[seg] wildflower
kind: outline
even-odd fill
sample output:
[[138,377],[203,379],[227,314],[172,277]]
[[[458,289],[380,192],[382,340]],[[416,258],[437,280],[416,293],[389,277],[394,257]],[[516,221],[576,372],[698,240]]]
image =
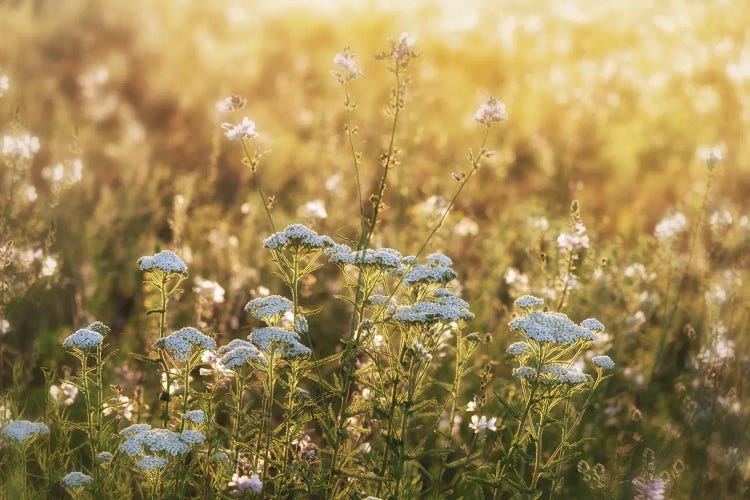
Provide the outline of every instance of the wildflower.
[[733,218],[731,214],[727,209],[722,211],[717,211],[713,212],[709,218],[709,224],[712,230],[717,233],[725,231],[733,222]]
[[270,324],[276,323],[283,314],[292,311],[294,305],[292,301],[284,297],[277,295],[271,295],[254,299],[247,303],[244,310],[250,313],[256,319],[265,321]]
[[162,457],[150,456],[146,456],[138,461],[135,465],[137,468],[147,472],[152,472],[158,469],[164,469],[168,463],[166,459]]
[[518,356],[523,354],[531,348],[528,343],[524,342],[514,342],[507,348],[506,352],[511,355]]
[[529,295],[525,295],[519,298],[513,303],[518,307],[526,309],[527,308],[532,308],[541,306],[544,304],[544,300],[540,298],[533,296]]
[[685,216],[681,212],[676,212],[661,220],[656,226],[655,233],[656,238],[663,244],[668,243],[677,235],[685,231],[687,225]]
[[183,414],[182,417],[185,420],[198,424],[203,424],[205,421],[205,413],[201,410],[193,410]]
[[186,443],[193,445],[198,444],[202,444],[205,440],[205,436],[200,432],[196,430],[183,430],[180,434],[180,439]]
[[10,81],[8,76],[6,75],[0,75],[0,98],[4,96],[5,92],[9,91],[10,85]]
[[527,378],[533,378],[537,376],[537,371],[535,368],[528,366],[523,366],[521,367],[517,367],[512,370],[512,375],[522,379]]
[[260,362],[262,363],[266,360],[264,356],[255,345],[250,342],[238,339],[234,339],[228,344],[218,349],[218,354],[222,355],[220,362],[225,369],[234,369],[249,363],[255,363]]
[[648,479],[641,477],[637,477],[631,481],[638,492],[637,499],[642,500],[664,500],[665,496],[665,490],[666,482],[661,478]]
[[476,112],[474,116],[474,120],[488,127],[490,127],[493,123],[508,120],[505,104],[501,102],[494,97],[490,97],[487,102],[482,104]]
[[253,474],[249,477],[245,475],[240,475],[237,473],[233,473],[232,480],[228,484],[229,487],[234,489],[232,493],[236,496],[242,496],[248,490],[252,490],[256,492],[260,492],[263,485],[258,475],[259,474]]
[[614,369],[615,363],[610,357],[606,355],[596,356],[592,358],[592,363],[598,367],[608,370]]
[[369,442],[365,442],[361,445],[360,450],[360,452],[363,454],[371,453],[370,452],[372,449],[372,447],[370,443]]
[[712,146],[702,146],[698,148],[697,153],[700,158],[705,162],[707,167],[711,170],[715,167],[715,165],[722,161],[724,156],[723,147],[717,145]]
[[301,224],[295,224],[287,227],[283,232],[278,232],[267,238],[264,242],[264,247],[272,250],[281,247],[290,247],[296,249],[318,249],[331,247],[335,244],[329,236],[320,236],[314,231]]
[[242,109],[246,105],[247,99],[243,97],[237,95],[233,95],[223,99],[216,104],[216,109],[221,112],[227,112]]
[[534,340],[538,342],[545,342],[561,344],[572,344],[580,340],[595,340],[595,335],[591,330],[577,325],[570,320],[565,314],[556,312],[548,312],[532,311],[523,316],[515,319],[509,323],[511,330],[523,333],[526,338]]
[[330,262],[338,264],[347,264],[354,265],[361,268],[368,267],[375,267],[384,270],[396,270],[402,267],[402,255],[397,251],[390,248],[368,249],[352,252],[348,246],[344,245],[334,245],[325,252],[329,255]]
[[539,374],[549,375],[541,380],[546,384],[557,383],[576,385],[586,382],[589,378],[576,367],[553,363],[542,366]]
[[[162,391],[167,392],[171,395],[182,394],[184,389],[181,378],[180,372],[175,368],[171,368],[169,372],[171,380],[167,385],[168,377],[166,373],[161,373],[161,385]],[[193,378],[189,376],[189,381],[193,381]]]
[[112,398],[103,405],[102,413],[106,416],[113,414],[118,418],[124,418],[129,421],[132,420],[133,414],[133,405],[131,399],[123,395],[119,395]]
[[17,137],[9,136],[3,136],[2,147],[2,154],[5,156],[19,159],[21,158],[29,160],[40,150],[40,143],[38,138],[29,134],[25,134]]
[[9,332],[10,332],[10,328],[11,326],[8,320],[4,318],[0,318],[0,337],[4,336],[5,335]]
[[109,463],[113,461],[113,457],[112,453],[106,451],[98,453],[95,457],[95,462],[98,464],[104,464]]
[[86,352],[97,348],[103,343],[103,337],[100,333],[87,329],[80,329],[65,339],[62,344],[66,348],[76,348]]
[[476,415],[472,415],[471,420],[469,427],[474,430],[474,433],[477,434],[481,431],[486,430],[494,432],[498,429],[495,427],[496,417],[488,419],[485,415],[480,417]]
[[21,443],[37,435],[49,435],[49,429],[46,424],[38,422],[32,422],[25,420],[19,420],[17,421],[11,421],[0,430],[0,434],[11,440]]
[[559,248],[572,252],[582,249],[585,249],[589,247],[589,237],[585,234],[586,228],[581,222],[577,222],[571,233],[561,233],[558,237],[557,242]]
[[49,392],[52,399],[57,405],[64,406],[69,406],[74,403],[79,389],[75,386],[64,381],[60,386],[54,385],[50,386]]
[[118,434],[122,437],[129,437],[142,432],[150,430],[151,426],[148,424],[134,424],[122,429]]
[[93,483],[93,478],[87,475],[80,472],[69,472],[62,480],[62,484],[66,487],[72,489],[76,489],[85,487]]
[[456,278],[457,274],[450,267],[444,266],[418,265],[404,275],[403,283],[407,286],[414,286],[423,284],[434,283],[446,284]]
[[42,263],[41,275],[47,277],[54,275],[56,271],[58,266],[58,262],[56,258],[52,256],[46,256]]
[[299,208],[299,213],[301,217],[312,219],[320,219],[318,220],[326,219],[328,216],[325,206],[322,200],[316,199],[307,202]]
[[233,125],[229,123],[222,123],[221,127],[226,130],[225,135],[228,139],[233,141],[240,140],[244,138],[253,138],[257,136],[254,122],[245,116],[238,125]]
[[475,316],[465,307],[458,307],[452,304],[443,304],[431,302],[418,302],[410,306],[400,307],[393,316],[393,320],[408,324],[429,324],[439,322],[450,322],[462,320],[469,321]]
[[196,278],[196,283],[193,290],[196,294],[203,296],[208,297],[210,301],[216,304],[224,303],[225,297],[225,292],[224,288],[214,281],[204,280],[200,278]]
[[216,344],[214,340],[196,329],[191,327],[185,327],[163,338],[157,340],[155,344],[157,347],[171,351],[174,358],[180,361],[187,361],[192,351],[193,347],[206,350],[212,350],[216,348]]
[[222,380],[226,380],[233,376],[233,372],[226,367],[217,353],[211,350],[205,350],[201,356],[201,361],[208,364],[210,368],[200,368],[198,373],[202,376],[207,376],[214,375]]
[[[197,431],[185,431],[181,434],[165,429],[139,428],[135,426],[128,427],[127,437],[120,446],[119,451],[131,457],[142,455],[146,449],[153,453],[165,453],[172,456],[182,455],[188,452],[191,444],[199,444],[203,442],[204,436]],[[123,435],[124,430],[119,434]]]
[[333,59],[333,63],[341,69],[343,73],[343,79],[341,75],[337,70],[331,73],[338,78],[341,82],[353,80],[361,76],[362,72],[357,66],[354,55],[347,50],[342,53],[337,53]]
[[152,256],[144,256],[138,259],[138,263],[142,271],[152,271],[156,269],[160,270],[167,274],[171,274],[173,273],[187,275],[187,267],[183,261],[173,252],[169,250],[164,250]]
[[433,357],[417,339],[414,339],[412,343],[412,349],[422,358],[427,362],[431,361],[432,357]]
[[103,336],[107,335],[112,331],[109,327],[103,323],[99,321],[94,321],[86,327],[86,329],[99,333]]

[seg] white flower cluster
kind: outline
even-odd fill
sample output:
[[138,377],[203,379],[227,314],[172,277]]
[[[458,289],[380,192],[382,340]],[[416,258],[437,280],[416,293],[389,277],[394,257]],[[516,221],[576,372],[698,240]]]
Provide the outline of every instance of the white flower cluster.
[[205,413],[201,410],[194,410],[184,413],[182,416],[183,419],[197,424],[203,424],[205,421]]
[[511,355],[516,356],[522,355],[530,349],[529,343],[524,342],[514,342],[507,348],[506,352]]
[[544,300],[538,297],[530,295],[525,295],[518,298],[514,303],[516,306],[524,309],[538,307],[544,305]]
[[236,125],[229,123],[222,123],[221,126],[225,131],[225,136],[230,140],[236,141],[245,138],[253,138],[257,136],[255,123],[247,117],[243,117],[242,121]]
[[587,318],[581,322],[581,326],[588,329],[598,333],[598,332],[602,332],[605,330],[605,326],[601,322],[595,318]]
[[152,256],[144,256],[138,259],[138,263],[142,271],[152,271],[156,269],[160,270],[167,274],[174,273],[187,275],[187,266],[175,253],[169,250],[164,250]]
[[417,339],[412,340],[412,348],[416,354],[428,362],[432,360],[433,357]]
[[543,383],[550,384],[559,383],[564,384],[577,385],[585,382],[588,380],[588,376],[582,372],[576,367],[553,363],[542,366],[540,374],[548,376],[541,379]]
[[319,199],[314,199],[316,200],[311,200],[302,205],[299,209],[298,212],[301,217],[312,219],[326,219],[328,215],[323,201]]
[[208,376],[215,375],[219,380],[224,381],[233,376],[233,372],[225,366],[218,354],[213,351],[207,350],[202,353],[201,361],[208,364],[210,368],[200,368],[199,372],[201,376]]
[[244,310],[250,313],[255,319],[267,321],[273,319],[277,320],[286,313],[292,311],[294,305],[292,301],[280,295],[268,295],[270,296],[256,298],[247,303]]
[[446,323],[462,320],[467,321],[473,320],[474,316],[467,308],[469,304],[457,297],[454,296],[450,297],[438,297],[435,302],[418,302],[410,306],[404,306],[399,308],[392,317],[396,321],[408,324],[428,324],[441,322]]
[[508,118],[505,104],[501,102],[494,97],[490,97],[488,101],[482,104],[476,112],[474,116],[474,120],[489,127],[494,123],[507,120]]
[[327,236],[320,236],[314,231],[301,224],[289,225],[283,232],[278,232],[267,238],[264,242],[264,247],[270,249],[277,249],[281,247],[287,247],[313,249],[332,247],[334,244],[333,240]]
[[548,312],[532,311],[524,315],[513,320],[509,324],[511,330],[522,333],[526,338],[534,340],[538,342],[545,342],[561,344],[572,344],[580,340],[595,340],[595,335],[590,329],[574,324],[565,314],[556,312]]
[[[352,80],[362,76],[362,71],[357,67],[354,55],[347,51],[342,52],[344,53],[338,53],[334,56],[333,61],[343,72],[345,80]],[[334,72],[334,76],[339,76],[339,72]]]
[[75,348],[85,351],[93,350],[102,345],[103,340],[103,336],[97,332],[87,328],[83,329],[79,329],[73,334],[64,339],[62,345],[66,348],[70,349]]
[[4,96],[5,92],[7,92],[10,88],[10,80],[8,76],[6,75],[0,75],[0,98]]
[[221,357],[220,362],[223,367],[231,370],[249,363],[264,363],[265,359],[264,355],[259,350],[255,345],[247,341],[239,339],[234,339],[228,344],[219,348],[218,353]]
[[187,361],[192,352],[193,347],[198,347],[199,349],[212,350],[216,348],[215,340],[192,327],[185,327],[163,338],[157,340],[155,344],[159,348],[169,350],[176,360],[183,361]]
[[733,222],[733,218],[731,212],[728,210],[723,210],[719,211],[715,211],[710,215],[709,220],[709,225],[712,231],[717,232],[722,232],[726,230],[731,226]]
[[64,476],[62,480],[62,484],[66,487],[72,489],[82,488],[87,486],[93,483],[93,478],[90,476],[80,472],[71,472]]
[[273,345],[283,351],[284,358],[292,358],[311,354],[311,350],[299,342],[300,338],[297,332],[275,327],[265,327],[252,332],[248,338],[254,343],[257,348],[263,351],[270,351]]
[[449,267],[439,265],[435,266],[431,265],[418,265],[406,273],[402,282],[407,286],[414,286],[432,283],[446,284],[456,278],[457,275],[455,271]]
[[126,438],[119,447],[120,452],[132,457],[143,455],[146,448],[152,453],[165,453],[172,456],[177,456],[187,453],[190,449],[190,445],[203,443],[205,437],[200,432],[193,430],[188,430],[178,433],[165,429],[152,429],[148,424],[141,424],[131,426],[122,430],[119,434]]
[[146,456],[138,461],[135,465],[138,469],[148,472],[151,472],[158,469],[164,469],[167,465],[167,460],[162,457],[150,456]]
[[225,297],[225,290],[217,283],[213,281],[196,278],[195,285],[192,290],[197,294],[206,297],[215,304],[224,303]]
[[69,406],[74,403],[78,393],[78,388],[70,383],[64,382],[59,385],[51,385],[49,390],[50,396],[54,403],[61,406]]
[[2,154],[7,157],[16,158],[31,159],[33,155],[39,151],[40,147],[40,143],[38,138],[27,134],[16,137],[4,135],[2,143]]
[[106,416],[114,414],[116,418],[124,418],[127,420],[131,420],[133,416],[133,404],[130,398],[121,394],[114,397],[104,403],[102,413]]
[[49,429],[46,424],[38,422],[32,422],[25,420],[19,420],[17,421],[10,421],[0,432],[4,436],[9,439],[21,443],[37,435],[49,435]]
[[699,158],[704,161],[709,169],[713,169],[715,165],[722,161],[724,156],[724,148],[720,145],[715,145],[711,146],[700,146],[697,151]]
[[582,223],[578,222],[571,233],[561,233],[558,237],[557,242],[559,248],[564,249],[571,252],[590,247],[589,246],[589,238],[586,234],[586,228]]
[[614,369],[615,364],[613,360],[609,356],[605,355],[595,356],[592,359],[592,363],[596,366],[608,370]]
[[480,417],[476,415],[472,415],[471,420],[469,427],[474,430],[474,433],[477,434],[481,431],[486,430],[494,432],[498,429],[495,427],[496,417],[489,418],[488,420],[486,416]]
[[663,244],[669,243],[679,234],[685,231],[687,226],[687,222],[685,217],[681,212],[676,212],[661,220],[656,226],[655,233],[656,238]]
[[113,457],[112,453],[105,451],[97,454],[95,458],[95,462],[98,464],[103,464],[112,462],[114,457]]
[[523,366],[512,369],[512,375],[522,379],[527,378],[533,378],[537,376],[537,371],[535,368],[528,366]]

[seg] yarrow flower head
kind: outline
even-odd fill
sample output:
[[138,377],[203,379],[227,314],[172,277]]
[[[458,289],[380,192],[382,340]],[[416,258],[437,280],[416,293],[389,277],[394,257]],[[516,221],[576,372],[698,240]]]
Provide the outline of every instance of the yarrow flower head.
[[471,420],[469,427],[474,430],[474,433],[477,434],[481,431],[485,430],[495,432],[497,429],[495,425],[496,417],[492,417],[488,419],[486,416],[482,416],[472,415]]
[[49,435],[49,429],[46,424],[38,422],[32,422],[25,420],[19,420],[17,421],[11,421],[4,427],[0,430],[0,434],[9,439],[18,443],[22,443],[37,435]]
[[160,270],[168,275],[173,273],[186,275],[188,274],[186,264],[173,252],[169,250],[164,250],[152,256],[144,256],[138,259],[138,263],[141,271],[149,271]]
[[255,492],[260,492],[263,485],[258,474],[252,474],[251,476],[243,475],[239,475],[238,473],[234,473],[232,479],[228,484],[229,487],[234,489],[232,493],[236,496],[242,496],[247,490],[251,490]]
[[247,99],[243,97],[237,95],[233,95],[223,99],[216,104],[217,110],[221,112],[227,112],[241,109],[247,104]]
[[547,376],[541,379],[543,383],[550,384],[564,384],[577,385],[585,382],[588,380],[588,376],[582,372],[577,367],[553,363],[542,366],[540,373],[541,375],[545,375]]
[[40,143],[38,138],[27,134],[16,137],[4,135],[2,143],[2,152],[3,156],[19,159],[21,158],[29,160],[40,150]]
[[73,490],[86,487],[93,483],[93,478],[83,473],[77,471],[68,473],[62,480],[62,484],[67,488],[73,489]]
[[62,382],[59,386],[55,385],[50,386],[49,392],[51,398],[57,405],[64,406],[69,406],[74,403],[78,393],[78,388],[75,386],[66,382]]
[[342,53],[337,53],[333,59],[333,63],[339,67],[341,71],[333,71],[332,73],[342,84],[346,81],[354,80],[362,75],[362,71],[357,66],[354,55],[347,49]]
[[330,262],[341,265],[353,265],[360,268],[374,267],[383,270],[393,271],[402,268],[402,257],[400,253],[393,249],[389,248],[367,249],[359,251],[353,251],[347,245],[335,244],[325,252],[329,255]]
[[537,371],[535,368],[528,366],[523,366],[512,369],[512,375],[522,379],[527,378],[533,378],[537,376]]
[[285,313],[292,311],[294,305],[292,301],[284,297],[277,295],[268,295],[270,296],[261,297],[254,299],[247,303],[244,310],[250,313],[256,319],[264,321],[270,325],[275,325]]
[[265,364],[265,356],[253,343],[239,339],[234,339],[228,344],[219,348],[218,353],[221,356],[220,361],[223,367],[230,370],[243,366],[249,363],[260,363]]
[[160,470],[165,468],[168,463],[167,459],[163,457],[151,456],[147,456],[136,462],[135,467],[146,472],[152,472],[156,470]]
[[532,311],[524,315],[513,320],[509,324],[511,330],[522,333],[527,339],[531,339],[537,342],[544,342],[560,344],[572,344],[580,340],[586,341],[595,339],[595,335],[590,329],[574,324],[565,314],[556,312],[548,312]]
[[274,347],[281,352],[285,358],[292,358],[311,354],[311,350],[299,342],[300,337],[297,332],[275,327],[266,327],[253,331],[248,338],[258,349],[268,352]]
[[581,326],[595,332],[602,332],[605,330],[605,326],[601,322],[595,318],[587,318],[581,322]]
[[253,138],[257,136],[255,123],[247,117],[244,117],[239,124],[235,125],[226,122],[221,124],[222,128],[226,131],[225,135],[229,140],[236,141],[245,138]]
[[102,345],[103,341],[103,337],[100,333],[87,329],[80,329],[65,339],[62,344],[66,348],[71,349],[76,348],[83,351],[91,351]]
[[196,424],[203,424],[205,421],[205,413],[201,410],[193,410],[183,414],[182,417],[184,420],[189,421]]
[[4,96],[5,92],[9,91],[10,85],[10,81],[8,76],[6,75],[0,75],[0,98]]
[[331,247],[335,244],[329,236],[320,236],[314,231],[301,224],[289,225],[283,232],[278,232],[267,238],[264,242],[264,247],[270,249],[288,248],[305,249],[318,249]]
[[476,112],[474,116],[474,120],[488,127],[489,127],[494,123],[507,120],[508,118],[505,104],[501,102],[494,97],[490,97],[488,101],[482,104]]
[[177,456],[187,453],[190,449],[190,445],[202,443],[205,438],[200,432],[192,430],[184,431],[180,434],[166,429],[153,429],[145,424],[131,426],[122,430],[119,435],[127,437],[121,444],[119,449],[122,453],[132,457],[142,456],[147,449],[151,453],[164,453],[171,456]]
[[185,327],[163,338],[157,340],[155,344],[158,347],[170,351],[174,358],[180,361],[187,361],[194,347],[205,350],[212,350],[216,348],[215,340],[192,327]]
[[525,342],[514,342],[507,348],[506,352],[511,355],[518,356],[523,354],[529,350],[530,348],[529,344]]
[[541,306],[544,304],[544,300],[538,297],[530,295],[525,295],[515,300],[514,304],[518,307],[525,309],[533,308]]
[[104,464],[112,462],[114,457],[113,457],[112,453],[105,451],[97,454],[95,458],[95,462],[98,464]]
[[615,364],[613,360],[609,356],[605,355],[597,356],[592,358],[592,363],[596,366],[602,368],[606,370],[610,370],[614,369]]

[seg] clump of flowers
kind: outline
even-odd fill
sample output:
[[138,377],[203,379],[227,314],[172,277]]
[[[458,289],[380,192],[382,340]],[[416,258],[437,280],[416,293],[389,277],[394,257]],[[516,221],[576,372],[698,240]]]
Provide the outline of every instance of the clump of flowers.
[[25,420],[18,420],[16,421],[11,421],[4,426],[0,432],[1,435],[8,439],[19,443],[23,443],[38,435],[49,435],[49,429],[46,424],[39,422],[32,422]]
[[212,350],[216,348],[216,344],[214,340],[196,329],[191,327],[185,327],[167,336],[156,341],[156,346],[169,351],[178,361],[186,361],[193,351],[194,348],[205,350]]
[[104,338],[101,333],[86,328],[77,330],[74,334],[73,334],[64,339],[62,345],[69,349],[77,349],[81,351],[89,351],[97,349],[102,345]]
[[93,484],[93,478],[90,476],[80,472],[71,472],[64,476],[62,480],[62,484],[67,488],[73,490],[77,490],[82,489],[89,485]]
[[158,270],[166,274],[180,274],[187,275],[187,266],[175,253],[170,250],[164,250],[152,256],[144,256],[137,260],[141,270],[142,271],[153,271]]

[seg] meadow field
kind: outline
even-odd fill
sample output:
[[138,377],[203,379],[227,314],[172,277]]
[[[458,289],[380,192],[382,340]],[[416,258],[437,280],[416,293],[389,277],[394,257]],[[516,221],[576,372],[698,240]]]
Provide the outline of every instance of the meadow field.
[[304,498],[339,499],[486,498],[743,499],[750,493],[750,3],[728,0],[441,0],[365,1],[155,0],[0,0],[0,498]]

